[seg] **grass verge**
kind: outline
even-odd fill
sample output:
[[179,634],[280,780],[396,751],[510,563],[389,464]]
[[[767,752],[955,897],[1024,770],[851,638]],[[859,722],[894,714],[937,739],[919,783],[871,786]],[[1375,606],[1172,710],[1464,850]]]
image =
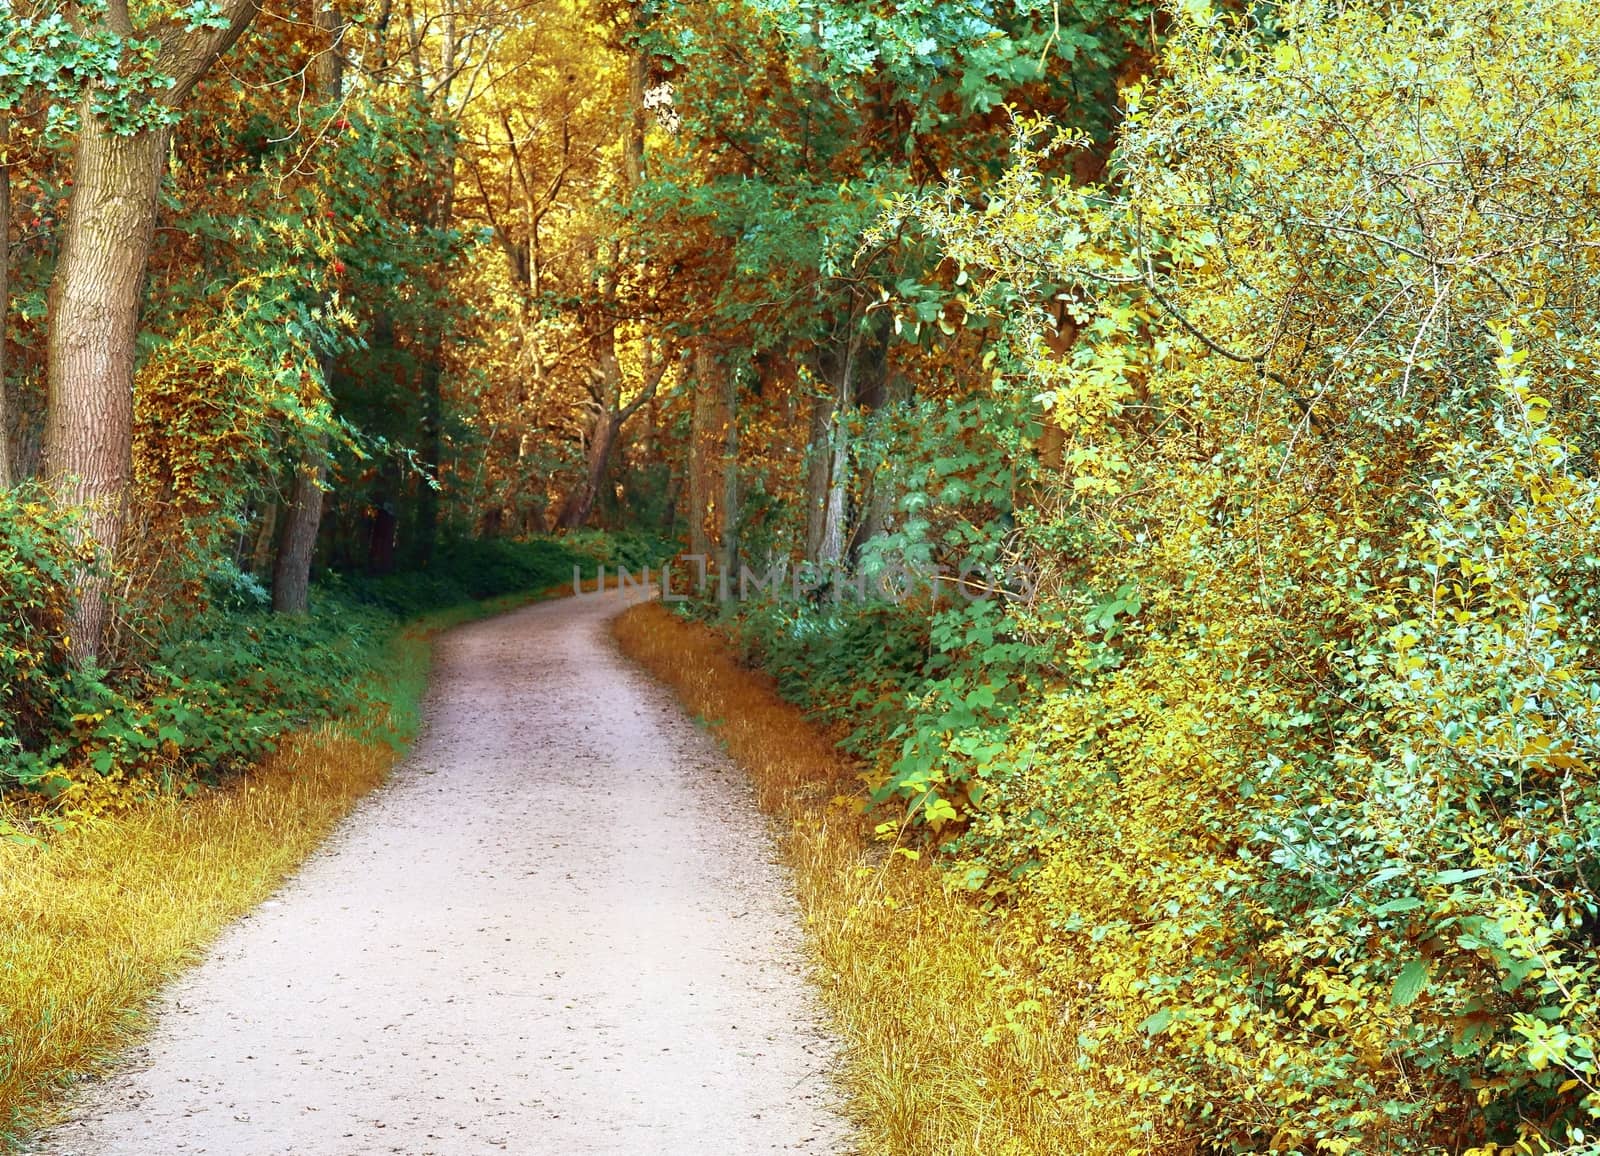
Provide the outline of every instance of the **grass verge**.
[[0,1152],[17,1148],[28,1134],[53,1120],[65,1084],[103,1067],[143,1029],[143,1009],[161,986],[194,961],[223,928],[273,893],[365,795],[383,782],[416,729],[434,638],[441,630],[569,591],[570,586],[453,607],[406,623],[390,640],[382,667],[385,706],[367,716],[290,737],[250,775],[192,798],[169,796],[145,799],[110,817],[79,824],[44,841],[26,836],[27,823],[0,803]]
[[988,917],[947,888],[936,865],[873,840],[873,822],[861,812],[857,771],[798,708],[781,700],[769,678],[740,666],[720,634],[651,603],[633,608],[618,620],[615,632],[624,651],[677,692],[690,711],[704,719],[752,778],[760,806],[776,820],[782,848],[793,871],[818,979],[847,1049],[842,1082],[849,1093],[866,1156],[1016,1156],[1109,1151],[1099,1110],[1064,1105],[1100,1104],[1074,1044],[1076,1034],[1035,997],[1034,932],[1025,920]]

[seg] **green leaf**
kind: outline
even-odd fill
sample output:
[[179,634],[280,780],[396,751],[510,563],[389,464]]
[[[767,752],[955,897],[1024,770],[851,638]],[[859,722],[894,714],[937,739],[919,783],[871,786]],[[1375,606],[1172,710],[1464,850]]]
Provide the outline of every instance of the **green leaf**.
[[1468,870],[1458,869],[1450,869],[1433,875],[1427,882],[1438,885],[1451,885],[1484,875],[1487,872],[1483,869]]
[[1382,904],[1373,909],[1375,914],[1388,914],[1409,911],[1422,906],[1422,900],[1414,896],[1406,896]]
[[1140,1030],[1149,1036],[1159,1035],[1167,1029],[1175,1018],[1173,1011],[1169,1008],[1163,1008],[1146,1019],[1140,1026]]
[[1414,1002],[1423,990],[1428,978],[1427,966],[1419,959],[1411,961],[1404,965],[1394,981],[1390,999],[1391,1005],[1398,1008],[1407,1006]]

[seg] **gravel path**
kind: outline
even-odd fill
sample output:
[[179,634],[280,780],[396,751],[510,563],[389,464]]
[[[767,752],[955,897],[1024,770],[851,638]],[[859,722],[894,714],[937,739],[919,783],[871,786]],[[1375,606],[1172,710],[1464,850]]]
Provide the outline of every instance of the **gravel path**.
[[827,1074],[834,1056],[806,982],[792,898],[740,773],[668,695],[618,655],[605,624],[626,603],[613,594],[550,602],[452,632],[439,643],[426,735],[390,785],[369,799],[278,896],[231,929],[203,963],[160,1000],[155,1031],[120,1073],[85,1090],[74,1121],[44,1140],[50,1156],[332,1156],[465,1154],[719,1156],[786,1151],[839,1154],[851,1148]]

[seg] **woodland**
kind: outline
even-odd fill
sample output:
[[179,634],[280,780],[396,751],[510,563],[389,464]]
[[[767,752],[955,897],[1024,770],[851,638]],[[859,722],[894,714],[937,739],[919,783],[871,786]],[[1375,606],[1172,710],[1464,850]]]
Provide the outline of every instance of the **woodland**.
[[[1004,1057],[1012,1141],[877,1151],[1463,1153],[1599,1151],[1600,1089],[1600,429],[1595,401],[1600,305],[1600,25],[1578,0],[192,0],[0,0],[0,836],[42,855],[80,824],[112,823],[153,795],[195,796],[240,779],[292,733],[405,703],[381,678],[387,646],[421,615],[690,554],[713,579],[673,612],[703,624],[838,743],[856,778],[839,807],[864,816],[879,864],[931,870],[981,934],[1022,946],[960,986],[921,964],[899,984],[1000,1008],[964,1043]],[[785,579],[720,599],[746,572]],[[0,1074],[9,1032],[0,982]]]

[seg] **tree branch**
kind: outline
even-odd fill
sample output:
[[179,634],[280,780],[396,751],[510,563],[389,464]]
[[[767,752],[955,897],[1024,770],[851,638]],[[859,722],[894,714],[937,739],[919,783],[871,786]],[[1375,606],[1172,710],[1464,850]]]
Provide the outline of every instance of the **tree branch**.
[[174,80],[173,87],[158,96],[157,101],[169,108],[179,108],[198,82],[224,53],[238,40],[260,11],[260,0],[225,0],[221,17],[227,21],[225,28],[198,27],[174,21],[166,21],[156,30],[161,46],[157,59],[157,69]]

